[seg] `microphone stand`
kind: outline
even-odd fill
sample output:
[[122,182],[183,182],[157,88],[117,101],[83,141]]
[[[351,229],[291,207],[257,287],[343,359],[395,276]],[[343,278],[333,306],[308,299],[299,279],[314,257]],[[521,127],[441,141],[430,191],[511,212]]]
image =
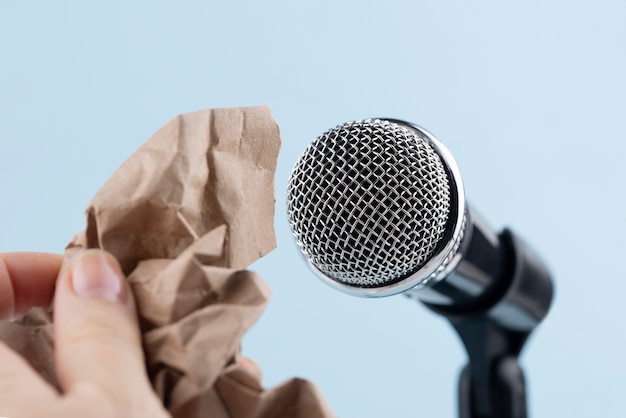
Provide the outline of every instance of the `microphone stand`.
[[469,356],[469,362],[461,372],[458,390],[459,418],[527,418],[527,405],[525,383],[523,372],[518,360],[518,356],[529,333],[514,333],[503,329],[489,319],[484,318],[472,320],[462,321],[451,321],[463,341]]
[[[518,358],[529,335],[547,313],[552,299],[553,290],[550,275],[539,258],[512,232],[506,229],[499,235],[507,253],[503,276],[498,287],[479,308],[475,306],[470,309],[450,309],[444,306],[425,303],[430,309],[447,318],[460,337],[468,354],[469,362],[461,372],[458,390],[459,418],[527,418],[527,402],[524,376]],[[530,315],[519,315],[520,306]]]

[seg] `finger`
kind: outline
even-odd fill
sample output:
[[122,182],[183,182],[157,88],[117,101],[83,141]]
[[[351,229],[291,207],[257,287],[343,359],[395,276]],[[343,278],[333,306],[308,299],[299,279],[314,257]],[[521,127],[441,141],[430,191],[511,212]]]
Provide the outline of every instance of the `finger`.
[[54,308],[55,316],[54,327],[58,378],[64,391],[69,394],[95,387],[125,410],[145,398],[147,392],[152,393],[146,374],[139,330],[132,297],[118,263],[110,254],[97,250],[88,250],[79,256],[60,278],[57,287]]
[[0,320],[24,314],[31,308],[38,306],[46,307],[50,305],[54,292],[55,284],[63,259],[62,255],[43,253],[15,252],[17,253],[0,253]]
[[34,399],[38,403],[49,403],[55,399],[58,395],[55,390],[42,379],[30,366],[24,359],[5,345],[4,343],[0,342],[0,416],[14,417],[24,413],[24,411],[32,409]]

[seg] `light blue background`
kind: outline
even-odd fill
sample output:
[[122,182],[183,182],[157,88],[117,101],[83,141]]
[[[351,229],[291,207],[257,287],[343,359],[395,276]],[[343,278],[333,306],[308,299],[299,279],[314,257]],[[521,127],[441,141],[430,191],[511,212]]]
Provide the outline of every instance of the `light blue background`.
[[529,387],[530,411],[533,417],[626,417],[626,309],[624,183],[626,84],[626,8],[621,1],[344,1],[148,1],[67,2],[0,1],[0,251],[29,250],[61,252],[74,233],[84,228],[83,209],[108,176],[148,137],[176,114],[207,108],[270,104],[284,141],[277,174],[277,229],[279,248],[254,266],[272,286],[274,296],[264,315],[245,338],[243,351],[264,367],[266,385],[272,386],[296,374],[315,381],[340,417],[455,417],[457,376],[466,359],[457,338],[444,320],[400,296],[370,301],[341,294],[319,282],[303,265],[291,240],[284,209],[284,191],[291,166],[308,143],[325,130],[347,120],[386,115],[412,121],[432,131],[455,154],[465,180],[467,197],[495,227],[512,226],[544,256],[556,278],[557,295],[550,315],[531,340],[522,356]]

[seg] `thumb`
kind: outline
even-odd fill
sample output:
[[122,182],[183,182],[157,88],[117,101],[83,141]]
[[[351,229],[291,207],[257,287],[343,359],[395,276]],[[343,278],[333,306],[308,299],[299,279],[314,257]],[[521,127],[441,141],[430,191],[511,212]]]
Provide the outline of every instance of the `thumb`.
[[113,256],[101,250],[88,250],[77,257],[59,279],[55,296],[54,319],[57,373],[64,392],[96,391],[125,410],[133,410],[136,402],[149,396],[154,401],[145,369],[141,340],[133,298],[120,267]]

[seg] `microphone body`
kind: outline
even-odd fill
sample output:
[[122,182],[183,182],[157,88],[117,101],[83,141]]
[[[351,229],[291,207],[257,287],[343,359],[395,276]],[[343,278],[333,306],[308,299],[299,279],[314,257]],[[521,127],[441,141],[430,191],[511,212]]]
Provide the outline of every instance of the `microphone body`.
[[466,202],[460,172],[451,154],[432,134],[413,124],[393,119],[375,119],[346,123],[328,131],[309,145],[294,167],[289,183],[287,200],[289,222],[302,256],[312,270],[327,284],[349,294],[365,297],[381,297],[400,293],[423,303],[433,311],[447,318],[458,333],[468,353],[469,363],[463,371],[459,383],[459,412],[461,418],[526,417],[525,385],[522,371],[517,359],[528,336],[548,313],[553,293],[552,280],[543,262],[517,235],[507,229],[497,235]]
[[469,317],[479,314],[485,314],[503,328],[513,331],[525,332],[533,330],[548,313],[551,303],[553,291],[550,275],[538,255],[519,237],[511,229],[506,229],[497,235],[475,211],[468,209],[466,216],[465,235],[456,255],[458,263],[440,279],[422,287],[416,287],[403,292],[406,296],[422,302],[433,310],[445,316],[456,317],[460,316]]

